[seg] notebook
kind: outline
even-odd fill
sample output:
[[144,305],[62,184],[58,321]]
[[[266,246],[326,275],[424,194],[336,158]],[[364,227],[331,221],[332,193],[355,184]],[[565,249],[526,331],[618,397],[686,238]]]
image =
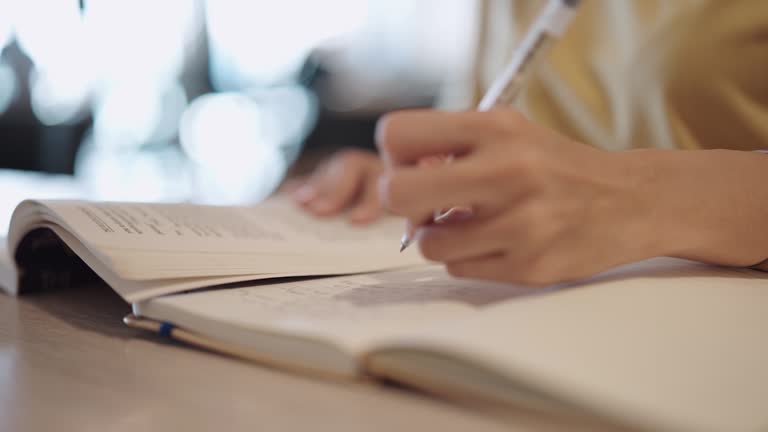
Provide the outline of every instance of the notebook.
[[768,345],[764,336],[768,323],[768,279],[756,272],[714,267],[672,258],[659,258],[624,267],[580,283],[541,289],[450,278],[439,266],[343,277],[273,283],[161,297],[136,303],[126,323],[193,344],[265,364],[316,375],[352,378],[365,376],[391,380],[444,397],[502,406],[519,405],[533,409],[591,415],[631,427],[658,430],[764,430],[768,424]]

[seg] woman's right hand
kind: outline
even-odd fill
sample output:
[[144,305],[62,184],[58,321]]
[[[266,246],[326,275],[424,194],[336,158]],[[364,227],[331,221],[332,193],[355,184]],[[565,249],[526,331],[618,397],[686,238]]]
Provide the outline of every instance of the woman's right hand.
[[294,185],[292,196],[303,208],[317,216],[331,216],[346,212],[349,222],[361,224],[370,223],[382,215],[384,211],[379,199],[378,180],[383,171],[383,165],[376,153],[358,149],[344,149],[332,155],[329,159],[322,163],[306,178],[297,180],[298,184]]

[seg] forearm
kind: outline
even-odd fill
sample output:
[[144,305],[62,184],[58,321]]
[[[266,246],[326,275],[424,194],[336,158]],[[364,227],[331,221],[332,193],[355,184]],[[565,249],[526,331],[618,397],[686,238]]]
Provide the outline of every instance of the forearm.
[[[693,151],[640,150],[617,155],[627,161],[628,173],[633,179],[638,198],[646,212],[649,236],[656,236],[654,255],[666,255],[731,266],[752,266],[768,260],[768,154],[723,150]],[[762,264],[763,269],[768,269],[768,265]]]

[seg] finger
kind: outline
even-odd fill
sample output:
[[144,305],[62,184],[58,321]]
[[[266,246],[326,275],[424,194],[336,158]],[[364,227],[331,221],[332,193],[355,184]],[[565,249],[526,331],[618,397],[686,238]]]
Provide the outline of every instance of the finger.
[[401,215],[418,223],[436,209],[447,209],[458,206],[469,207],[480,213],[491,211],[504,201],[498,197],[498,188],[486,185],[482,176],[477,174],[474,167],[468,162],[461,161],[456,163],[428,169],[410,168],[401,168],[384,175],[379,182],[381,202],[383,206],[395,214]]
[[308,204],[317,198],[320,192],[319,186],[323,180],[322,178],[325,173],[329,161],[324,161],[319,164],[311,174],[300,177],[295,181],[300,184],[290,186],[295,188],[291,192],[294,199],[300,204],[308,208],[309,208]]
[[434,155],[430,156],[424,157],[418,160],[418,166],[422,168],[431,168],[440,166],[451,161],[452,161],[453,157],[449,155]]
[[437,211],[433,222],[438,223],[460,222],[468,220],[472,217],[474,213],[470,207],[453,207],[445,210]]
[[378,194],[378,174],[371,172],[366,175],[365,184],[356,204],[349,214],[349,222],[362,224],[371,222],[379,217],[383,210],[381,206]]
[[309,210],[318,215],[324,216],[336,214],[346,207],[354,201],[362,185],[362,177],[364,173],[362,167],[358,166],[343,164],[338,161],[333,161],[309,182],[316,192],[314,197],[307,203]]
[[479,279],[514,283],[534,287],[550,286],[559,281],[556,270],[545,266],[548,261],[540,260],[519,260],[511,257],[507,254],[500,253],[490,255],[446,263],[446,269],[453,277]]
[[514,274],[510,272],[507,256],[502,253],[495,253],[484,256],[463,260],[446,263],[446,269],[448,273],[455,277],[461,278],[478,279],[497,281],[514,281]]
[[423,256],[431,261],[452,262],[476,258],[500,253],[506,250],[515,239],[506,233],[510,230],[497,219],[487,219],[473,217],[457,222],[447,222],[426,226],[420,229],[419,246]]
[[282,185],[277,189],[277,194],[287,194],[291,196],[296,202],[302,203],[306,201],[308,197],[306,198],[307,192],[302,192],[303,187],[307,184],[308,178],[302,176],[302,177],[291,178],[284,181]]
[[483,112],[443,112],[432,110],[407,110],[388,114],[382,117],[377,124],[376,135],[377,145],[386,162],[391,165],[407,165],[417,163],[419,159],[433,155],[466,154],[489,139],[495,139],[501,130],[508,132],[510,127],[499,128],[499,125],[513,124],[521,117],[516,111],[506,110]]

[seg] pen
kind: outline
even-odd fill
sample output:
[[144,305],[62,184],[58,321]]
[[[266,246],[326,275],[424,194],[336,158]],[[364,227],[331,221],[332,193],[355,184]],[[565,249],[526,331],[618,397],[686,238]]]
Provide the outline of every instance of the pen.
[[[511,105],[517,97],[522,87],[525,76],[533,63],[551,43],[564,32],[574,15],[580,0],[549,0],[526,33],[506,66],[492,83],[477,106],[477,111],[487,111],[496,106],[502,106]],[[415,230],[407,231],[402,237],[400,251],[405,250],[415,239]],[[450,209],[445,212],[436,212],[433,222],[438,222],[448,216],[455,209]]]

